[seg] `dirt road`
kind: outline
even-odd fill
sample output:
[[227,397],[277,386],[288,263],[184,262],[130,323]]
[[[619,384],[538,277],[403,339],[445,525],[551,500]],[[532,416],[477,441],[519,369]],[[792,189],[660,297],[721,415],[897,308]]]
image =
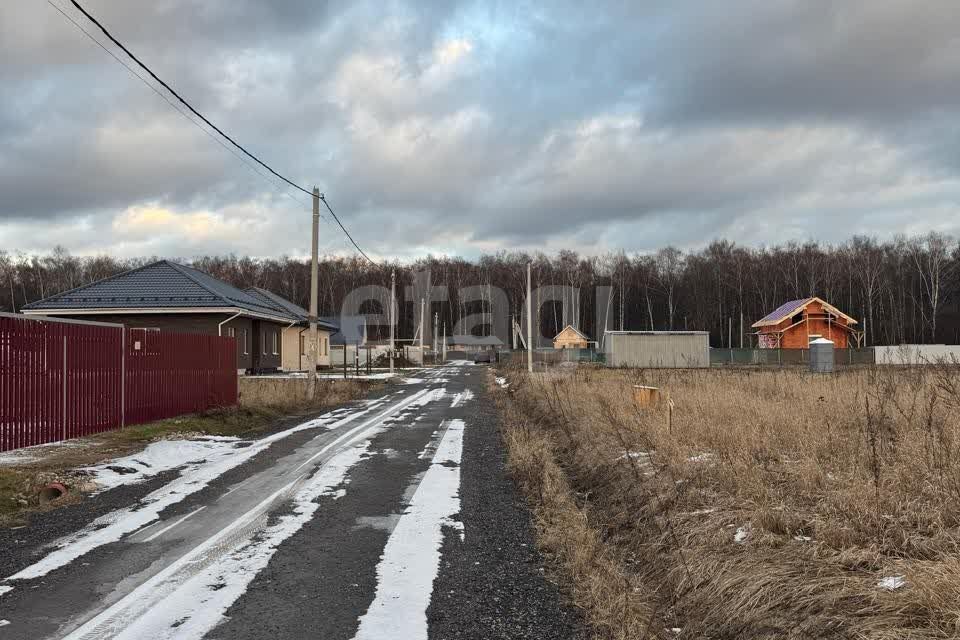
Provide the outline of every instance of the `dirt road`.
[[0,583],[0,634],[2,638],[134,639],[155,638],[361,638],[579,638],[577,615],[562,605],[554,587],[544,579],[541,561],[534,548],[528,517],[504,471],[494,411],[484,392],[485,368],[459,363],[433,370],[386,389],[371,399],[286,428],[258,441],[231,443],[228,449],[160,475],[138,488],[125,486],[95,496],[71,529],[51,542],[39,530],[4,531],[6,573]]

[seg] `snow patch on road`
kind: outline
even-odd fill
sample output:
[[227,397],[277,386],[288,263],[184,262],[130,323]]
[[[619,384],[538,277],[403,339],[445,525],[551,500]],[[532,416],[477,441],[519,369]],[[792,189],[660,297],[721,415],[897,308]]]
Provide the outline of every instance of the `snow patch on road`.
[[169,483],[147,495],[135,506],[117,510],[100,517],[84,528],[53,543],[51,552],[39,561],[4,580],[24,580],[37,578],[66,565],[96,548],[119,540],[125,535],[135,531],[157,520],[160,512],[190,495],[200,491],[215,479],[230,470],[246,462],[275,443],[301,431],[322,427],[333,429],[372,411],[375,405],[370,405],[336,421],[326,415],[256,441],[249,447],[238,449],[230,456],[217,457],[195,464],[188,464],[182,467],[181,475]]
[[[368,451],[371,442],[367,440],[337,454],[299,488],[292,498],[293,512],[280,518],[248,542],[180,584],[176,583],[175,576],[161,576],[160,580],[152,579],[127,596],[129,606],[142,614],[115,636],[116,640],[167,639],[189,640],[202,638],[219,623],[226,620],[225,613],[238,598],[243,595],[254,578],[267,565],[281,543],[295,534],[312,518],[319,507],[318,498],[331,492],[342,483],[346,474]],[[97,630],[99,622],[95,618],[65,639],[78,640]],[[185,560],[189,562],[197,562],[202,555],[192,551]],[[158,599],[154,596],[158,593],[167,595]]]
[[444,526],[452,526],[462,531],[462,523],[452,519],[460,510],[460,463],[463,445],[464,421],[456,419],[449,422],[432,462],[415,492],[408,507],[391,533],[377,569],[378,586],[374,600],[360,620],[355,640],[381,640],[385,638],[403,638],[407,640],[427,640],[427,611],[430,602],[434,580],[438,573]]
[[473,393],[470,389],[466,389],[462,392],[455,395],[451,404],[451,408],[455,408],[464,402],[471,400],[475,397]]

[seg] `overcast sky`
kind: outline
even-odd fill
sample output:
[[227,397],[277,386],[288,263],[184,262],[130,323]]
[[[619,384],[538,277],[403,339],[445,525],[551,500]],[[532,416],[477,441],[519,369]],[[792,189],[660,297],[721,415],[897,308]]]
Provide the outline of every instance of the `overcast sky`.
[[[471,256],[501,249],[651,250],[666,244],[695,248],[718,236],[754,246],[796,240],[842,241],[856,232],[879,236],[960,229],[960,10],[944,0],[792,0],[541,2],[249,0],[83,0],[83,4],[150,66],[218,125],[299,184],[320,186],[357,240],[371,255],[410,258],[430,252]],[[309,198],[260,177],[151,91],[42,0],[0,3],[0,249],[45,252],[59,243],[77,254],[192,256],[207,253],[301,256],[309,253]],[[321,247],[330,254],[349,251],[340,232],[323,223]],[[105,43],[105,39],[64,0],[53,0]]]

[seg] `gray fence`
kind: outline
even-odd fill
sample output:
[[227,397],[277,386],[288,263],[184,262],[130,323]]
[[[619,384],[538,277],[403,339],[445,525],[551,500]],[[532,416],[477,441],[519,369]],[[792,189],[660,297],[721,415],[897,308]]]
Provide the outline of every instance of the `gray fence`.
[[[809,364],[809,349],[760,349],[710,348],[710,362],[712,366],[778,366],[805,365]],[[839,366],[860,365],[872,365],[876,362],[874,348],[849,348],[835,350],[835,364]]]
[[[546,348],[533,350],[533,363],[542,363],[548,365],[556,365],[564,362],[587,363],[603,363],[605,354],[594,349],[559,349]],[[527,350],[505,350],[498,352],[499,362],[507,364],[524,365],[527,361]]]

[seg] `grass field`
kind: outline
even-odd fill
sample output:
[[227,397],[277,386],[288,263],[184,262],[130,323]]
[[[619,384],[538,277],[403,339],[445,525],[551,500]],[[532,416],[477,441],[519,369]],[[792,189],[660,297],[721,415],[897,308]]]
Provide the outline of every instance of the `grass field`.
[[[499,391],[513,473],[535,507],[542,548],[557,559],[561,579],[602,638],[954,638],[960,635],[960,373],[950,366],[908,369],[860,369],[820,376],[801,371],[620,371],[585,368],[534,374],[508,370],[509,386]],[[664,408],[637,408],[631,395],[634,383],[665,389],[676,406],[670,426]]]

